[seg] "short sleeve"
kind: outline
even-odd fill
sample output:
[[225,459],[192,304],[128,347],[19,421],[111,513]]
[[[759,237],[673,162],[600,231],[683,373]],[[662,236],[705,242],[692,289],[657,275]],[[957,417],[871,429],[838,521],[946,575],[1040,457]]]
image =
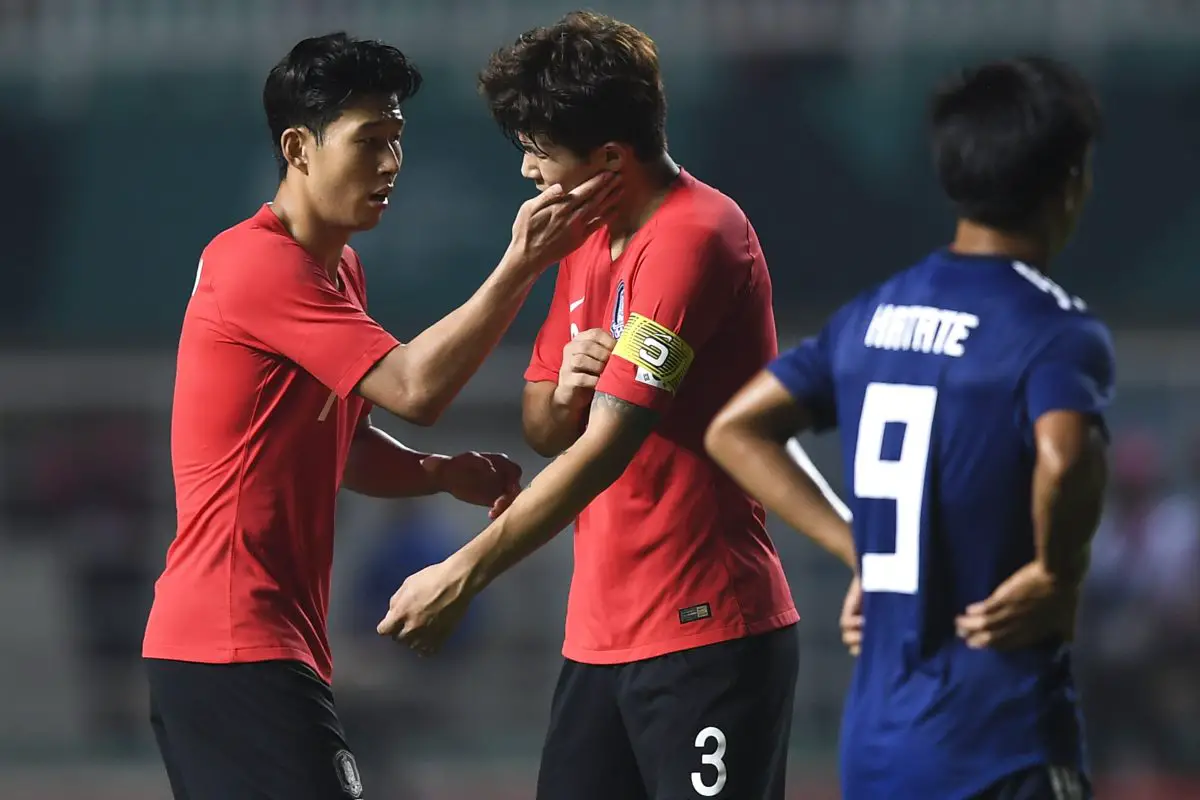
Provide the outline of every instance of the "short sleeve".
[[1094,319],[1082,319],[1057,335],[1035,358],[1027,371],[1024,386],[1026,417],[1030,426],[1044,414],[1054,411],[1075,411],[1093,418],[1104,430],[1104,415],[1113,398],[1115,379],[1115,357],[1111,337],[1106,327]]
[[617,344],[595,390],[652,410],[665,410],[685,378],[696,354],[713,334],[735,292],[734,275],[749,274],[738,269],[735,255],[724,251],[717,231],[688,227],[661,231],[644,249],[630,281],[627,316]]
[[831,357],[832,322],[816,336],[783,353],[767,366],[768,371],[776,377],[796,400],[802,406],[812,415],[813,427],[816,431],[828,430],[837,426],[836,400]]
[[251,340],[253,344],[291,360],[344,400],[379,360],[400,343],[344,292],[339,290],[324,272],[297,246],[287,241],[267,242],[221,256],[234,261],[214,270],[213,291],[222,322]]
[[568,296],[569,292],[566,261],[558,266],[554,292],[546,318],[537,334],[530,360],[524,376],[527,382],[543,382],[548,381],[557,383],[564,349],[571,339],[569,300]]

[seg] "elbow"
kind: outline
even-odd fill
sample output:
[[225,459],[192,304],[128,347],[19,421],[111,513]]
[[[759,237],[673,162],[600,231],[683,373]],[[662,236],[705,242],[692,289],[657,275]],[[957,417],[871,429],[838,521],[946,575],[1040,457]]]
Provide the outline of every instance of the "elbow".
[[405,413],[399,415],[405,420],[420,427],[431,427],[439,421],[445,410],[444,406],[427,402],[410,404]]
[[544,458],[553,458],[559,455],[563,450],[552,438],[533,426],[525,423],[523,431],[523,439],[535,453]]
[[431,427],[440,419],[440,414],[432,411],[422,411],[406,414],[401,417],[411,424],[421,427]]
[[426,393],[401,391],[396,399],[393,408],[387,409],[407,422],[422,427],[429,427],[434,425],[444,413],[448,404]]
[[532,450],[538,455],[544,458],[551,459],[560,455],[562,451],[549,443],[527,436],[525,440]]
[[435,424],[449,405],[453,394],[439,388],[430,380],[428,372],[414,365],[403,346],[397,346],[358,383],[357,391],[376,406],[412,424],[425,427]]
[[725,466],[725,458],[729,445],[730,434],[728,422],[719,416],[707,427],[703,442],[705,450],[709,457],[723,467]]
[[522,410],[522,432],[524,441],[535,453],[544,458],[555,458],[569,445],[564,445],[561,436],[557,435],[554,426],[547,421],[548,415],[539,414],[537,408],[531,409],[527,403]]

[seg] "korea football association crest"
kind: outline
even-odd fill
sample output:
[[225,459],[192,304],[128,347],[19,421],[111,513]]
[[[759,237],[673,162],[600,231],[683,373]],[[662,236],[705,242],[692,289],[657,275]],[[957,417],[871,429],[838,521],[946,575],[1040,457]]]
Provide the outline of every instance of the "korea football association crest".
[[624,329],[626,317],[626,299],[625,284],[623,280],[618,283],[611,324],[610,327],[610,333],[614,339],[620,339],[622,333]]
[[361,800],[363,796],[363,786],[354,756],[348,750],[339,750],[336,754],[334,760],[339,782],[345,795],[353,800]]

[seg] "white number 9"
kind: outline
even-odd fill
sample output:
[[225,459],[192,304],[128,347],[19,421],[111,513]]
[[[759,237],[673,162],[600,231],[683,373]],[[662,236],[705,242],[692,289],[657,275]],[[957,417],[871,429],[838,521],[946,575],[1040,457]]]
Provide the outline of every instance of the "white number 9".
[[[854,494],[861,498],[894,500],[896,526],[894,551],[890,553],[865,552],[862,557],[861,584],[863,592],[886,592],[912,595],[919,590],[922,510],[925,492],[926,471],[938,392],[935,387],[897,384],[871,383],[867,387],[860,419],[854,463]],[[898,460],[885,460],[881,457],[885,428],[888,423],[902,423],[905,427]]]
[[711,784],[705,783],[701,771],[695,771],[691,773],[692,786],[697,794],[703,797],[715,797],[721,793],[727,782],[727,769],[723,759],[726,752],[727,742],[726,736],[720,728],[710,726],[703,729],[699,732],[695,740],[695,746],[699,749],[704,750],[712,740],[717,744],[713,753],[701,753],[701,764],[716,768],[716,780]]

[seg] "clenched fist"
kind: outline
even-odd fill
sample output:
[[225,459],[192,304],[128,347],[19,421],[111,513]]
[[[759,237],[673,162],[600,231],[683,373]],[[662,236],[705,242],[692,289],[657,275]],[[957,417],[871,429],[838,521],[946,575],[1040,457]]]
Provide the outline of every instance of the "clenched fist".
[[600,376],[616,344],[616,340],[603,328],[594,328],[579,333],[564,347],[562,364],[554,398],[556,403],[563,406],[573,406],[582,402],[596,386]]
[[489,516],[494,519],[504,511],[520,491],[521,467],[505,455],[496,453],[482,453],[471,451],[451,457],[431,456],[426,461],[437,459],[431,464],[427,464],[427,469],[431,469],[440,490],[468,503],[490,507]]

